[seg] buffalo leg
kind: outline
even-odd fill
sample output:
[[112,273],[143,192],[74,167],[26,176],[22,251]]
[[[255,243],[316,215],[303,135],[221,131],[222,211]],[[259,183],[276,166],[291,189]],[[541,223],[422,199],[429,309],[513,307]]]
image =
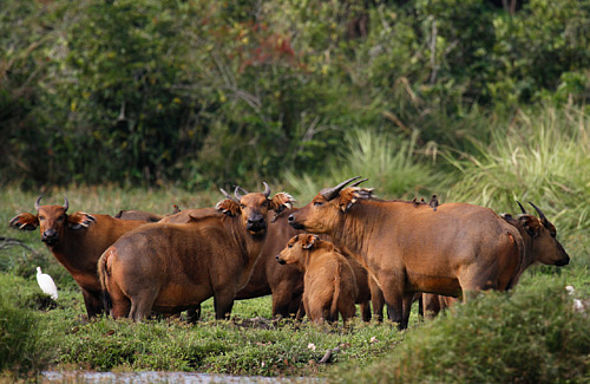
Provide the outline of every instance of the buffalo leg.
[[371,318],[371,310],[370,305],[368,301],[360,303],[360,309],[362,320],[366,322],[370,322]]
[[369,287],[371,295],[371,300],[373,309],[373,313],[375,318],[378,322],[383,322],[383,313],[384,301],[383,294],[381,290],[378,286],[373,278],[369,278]]
[[404,295],[402,303],[402,320],[401,329],[403,329],[407,328],[411,311],[411,309],[414,299],[414,295],[415,294],[412,293]]
[[192,324],[196,323],[200,318],[201,314],[201,308],[200,304],[196,306],[187,310],[187,312],[188,322]]
[[154,303],[158,294],[158,290],[155,286],[151,289],[147,289],[143,290],[139,293],[131,296],[131,308],[129,313],[129,317],[136,321],[140,321],[150,316],[152,309]]
[[98,315],[102,314],[104,311],[103,301],[99,294],[94,293],[82,288],[82,292],[85,306],[87,313],[89,319]]
[[403,306],[404,298],[402,292],[402,287],[400,287],[398,281],[405,281],[402,279],[391,276],[379,276],[379,280],[382,285],[383,296],[388,307],[387,309],[389,318],[392,321],[397,324],[399,330],[405,329],[408,324],[403,322]]
[[230,317],[233,305],[233,298],[234,296],[232,292],[219,292],[214,294],[214,304],[216,316],[217,320],[229,319]]
[[301,293],[294,293],[292,287],[288,286],[280,286],[272,291],[272,314],[273,318],[280,317],[286,318],[292,315],[295,315],[299,307],[299,303],[301,302]]

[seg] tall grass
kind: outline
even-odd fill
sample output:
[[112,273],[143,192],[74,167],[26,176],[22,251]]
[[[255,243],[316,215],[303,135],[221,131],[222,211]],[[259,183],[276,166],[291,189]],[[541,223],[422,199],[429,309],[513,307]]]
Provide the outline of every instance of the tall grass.
[[[590,228],[590,145],[590,116],[583,113],[581,109],[572,110],[566,109],[545,108],[519,112],[507,128],[498,124],[490,128],[495,130],[490,143],[476,143],[477,151],[459,158],[454,154],[447,154],[447,159],[460,173],[460,179],[449,191],[449,200],[469,202],[490,207],[498,211],[511,212],[519,211],[515,199],[525,203],[530,201],[539,206],[566,240],[574,246],[576,251],[584,254],[584,262],[590,262],[586,251],[576,245],[587,240],[585,235]],[[529,204],[528,209],[535,212]]]
[[411,198],[422,193],[427,193],[441,184],[444,179],[436,174],[433,170],[417,153],[416,143],[417,133],[413,134],[411,139],[399,139],[387,134],[379,134],[368,131],[357,130],[346,137],[342,151],[333,158],[325,161],[326,168],[316,178],[309,175],[296,176],[293,172],[288,172],[285,178],[291,190],[305,203],[312,199],[322,188],[336,184],[345,179],[358,175],[369,179],[365,185],[376,188],[376,194],[385,198]]

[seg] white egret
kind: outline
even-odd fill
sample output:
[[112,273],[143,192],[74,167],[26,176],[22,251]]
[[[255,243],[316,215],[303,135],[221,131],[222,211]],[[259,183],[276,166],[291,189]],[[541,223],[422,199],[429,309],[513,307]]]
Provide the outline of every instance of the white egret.
[[50,275],[41,272],[41,267],[37,267],[37,274],[36,276],[38,284],[42,291],[50,296],[55,301],[58,297],[58,293],[57,288],[53,280]]

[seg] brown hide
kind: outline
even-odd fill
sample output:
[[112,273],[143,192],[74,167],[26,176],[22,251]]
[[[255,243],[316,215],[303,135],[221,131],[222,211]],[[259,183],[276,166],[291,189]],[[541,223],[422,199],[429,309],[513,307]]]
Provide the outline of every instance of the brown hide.
[[99,272],[102,284],[108,292],[112,302],[112,315],[116,318],[127,316],[139,321],[149,315],[152,310],[163,313],[174,313],[198,307],[202,301],[213,296],[217,319],[228,318],[236,293],[248,282],[254,265],[259,256],[267,233],[266,224],[274,209],[273,201],[283,195],[277,194],[271,201],[263,193],[251,193],[242,197],[239,204],[231,200],[224,200],[218,204],[217,209],[227,214],[203,215],[186,224],[154,223],[129,233],[107,249],[99,262]]
[[287,265],[283,266],[277,263],[275,257],[285,246],[291,237],[302,232],[289,225],[287,219],[294,209],[287,209],[269,224],[267,237],[263,246],[261,255],[255,266],[250,280],[246,286],[237,293],[236,300],[248,299],[272,294],[272,316],[288,317],[296,315],[301,303],[301,296],[303,292],[303,273],[293,266]]
[[338,321],[338,313],[342,316],[344,322],[353,317],[356,310],[354,303],[358,295],[355,274],[350,263],[334,246],[331,242],[322,240],[317,236],[309,234],[300,234],[292,238],[276,258],[278,262],[284,264],[292,264],[304,273],[304,283],[303,302],[306,313],[311,320],[317,323],[321,323],[325,320],[330,322]]
[[178,224],[191,222],[193,220],[190,218],[198,218],[206,216],[215,215],[221,215],[223,214],[214,208],[199,208],[195,209],[186,209],[177,213],[165,216],[158,222],[163,223],[178,223]]
[[[515,217],[509,214],[502,214],[501,217],[508,223],[517,228],[524,241],[525,247],[525,256],[518,272],[514,277],[511,286],[513,287],[518,281],[524,270],[535,263],[541,263],[547,265],[563,266],[568,264],[570,259],[563,247],[556,238],[556,231],[554,226],[545,218],[538,218],[532,215],[526,214],[522,214]],[[423,304],[425,309],[433,316],[437,314],[442,310],[452,305],[457,300],[451,297],[429,294],[423,294]]]
[[11,219],[10,225],[19,229],[33,230],[39,226],[42,239],[54,256],[68,271],[82,290],[86,309],[89,317],[95,316],[103,312],[104,308],[102,301],[101,288],[97,273],[97,262],[103,252],[120,237],[125,233],[144,224],[146,222],[122,220],[106,215],[78,212],[68,215],[64,207],[55,205],[44,205],[39,207],[37,215],[29,213],[22,213]]
[[[286,209],[277,216],[273,217],[268,226],[268,232],[263,246],[261,255],[254,267],[248,284],[236,294],[235,300],[249,299],[272,294],[272,317],[287,317],[294,316],[299,308],[303,291],[303,274],[296,268],[292,266],[281,266],[276,262],[275,257],[286,244],[291,237],[303,231],[296,230],[288,224],[287,218],[295,209]],[[188,223],[192,217],[215,214],[217,210],[210,208],[203,209],[193,209],[185,210],[177,214],[165,217],[161,222],[178,223]]]
[[289,221],[294,226],[312,233],[324,233],[329,235],[337,246],[346,247],[364,259],[371,274],[375,276],[387,303],[391,308],[394,321],[399,323],[400,328],[406,328],[413,296],[416,291],[456,296],[464,292],[493,288],[503,290],[508,288],[518,271],[524,256],[524,246],[518,230],[504,221],[490,209],[469,204],[453,203],[440,205],[435,212],[429,205],[397,201],[380,201],[371,199],[371,190],[363,188],[347,188],[340,191],[329,190],[330,201],[320,193],[307,205],[291,215]]
[[164,216],[144,211],[136,210],[121,210],[113,217],[125,220],[136,220],[148,222],[157,222],[161,220]]
[[[374,290],[378,290],[378,286],[371,280],[373,280],[369,275],[367,269],[363,266],[364,260],[359,256],[354,254],[346,248],[337,248],[337,252],[347,259],[352,269],[358,291],[356,298],[355,303],[360,305],[361,315],[363,321],[371,321],[371,309],[368,301],[373,301],[373,310],[378,320],[382,321],[382,310],[383,306],[382,295],[379,296],[380,293]],[[381,312],[381,318],[379,315]]]

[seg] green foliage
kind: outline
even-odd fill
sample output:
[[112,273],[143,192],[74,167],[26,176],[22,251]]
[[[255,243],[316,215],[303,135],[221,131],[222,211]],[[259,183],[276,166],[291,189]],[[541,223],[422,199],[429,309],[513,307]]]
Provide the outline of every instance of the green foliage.
[[339,371],[333,382],[400,382],[417,383],[484,382],[488,383],[523,382],[549,383],[560,382],[584,382],[590,373],[590,322],[586,315],[574,311],[572,300],[566,293],[564,280],[545,277],[530,281],[518,288],[514,294],[486,293],[466,305],[458,304],[449,313],[413,332],[409,332],[403,343],[391,354],[366,367],[359,367]]
[[588,101],[590,58],[588,39],[590,8],[588,0],[518,2],[519,7],[513,14],[484,0],[455,1],[363,2],[354,0],[245,2],[198,0],[184,2],[147,0],[107,2],[96,0],[46,2],[5,0],[0,17],[0,62],[0,142],[6,153],[0,160],[1,182],[16,181],[29,188],[42,184],[103,183],[162,185],[172,183],[189,188],[248,181],[260,177],[274,177],[288,169],[297,169],[296,175],[316,172],[323,159],[332,157],[350,133],[359,130],[414,140],[416,149],[427,152],[445,145],[470,152],[470,138],[486,140],[489,131],[486,119],[509,114],[519,106],[544,100],[549,103],[585,105]]
[[42,343],[40,339],[41,332],[39,325],[40,316],[32,309],[37,309],[42,299],[41,295],[35,292],[30,284],[21,278],[4,274],[0,274],[0,314],[0,371],[9,370],[17,374],[25,374],[31,371],[37,371],[44,365],[46,357],[46,351],[41,348]]

